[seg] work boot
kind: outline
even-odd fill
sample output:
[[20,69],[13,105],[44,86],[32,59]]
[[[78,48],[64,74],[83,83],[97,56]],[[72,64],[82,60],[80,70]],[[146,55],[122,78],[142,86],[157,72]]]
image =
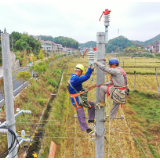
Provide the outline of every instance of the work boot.
[[85,131],[90,135],[93,136],[95,135],[94,130],[93,132],[90,128]]
[[88,120],[89,125],[87,126],[90,128],[94,129],[96,124],[96,120]]
[[88,120],[88,123],[94,123],[94,120]]

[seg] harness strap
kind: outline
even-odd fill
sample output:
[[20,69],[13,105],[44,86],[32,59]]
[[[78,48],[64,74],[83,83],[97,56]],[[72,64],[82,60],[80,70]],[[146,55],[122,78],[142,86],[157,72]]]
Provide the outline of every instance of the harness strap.
[[107,88],[107,98],[108,98],[110,94],[109,93],[109,87],[114,86],[112,85],[108,85]]
[[[90,109],[91,107],[90,103],[89,105]],[[89,99],[88,101],[87,99],[88,103],[89,103]]]
[[75,102],[77,107],[74,109],[77,110],[78,108],[82,108],[82,106],[79,106],[77,102],[75,97],[74,96],[74,100]]
[[94,85],[90,87],[86,90],[85,91],[73,94],[71,94],[72,99],[73,98],[78,96],[82,94],[91,90],[96,87],[99,87],[106,84],[101,84],[99,85]]
[[121,71],[124,77],[125,83],[125,88],[127,85],[127,81],[126,74],[123,68],[116,68],[119,69]]

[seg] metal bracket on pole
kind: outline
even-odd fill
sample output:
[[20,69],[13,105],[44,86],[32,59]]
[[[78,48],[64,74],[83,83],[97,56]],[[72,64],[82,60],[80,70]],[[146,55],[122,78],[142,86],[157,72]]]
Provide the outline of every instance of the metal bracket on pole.
[[[31,114],[32,112],[29,110],[19,110],[19,112],[13,116],[15,116],[15,118],[22,114],[23,113],[27,114]],[[3,122],[0,126],[1,127],[6,127],[4,126],[9,127],[10,127],[16,124],[16,120],[15,123],[8,125],[7,121]]]

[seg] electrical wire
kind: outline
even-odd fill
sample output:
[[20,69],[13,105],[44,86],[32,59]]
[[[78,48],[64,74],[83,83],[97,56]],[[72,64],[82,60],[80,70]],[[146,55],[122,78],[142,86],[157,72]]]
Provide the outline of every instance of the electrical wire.
[[[8,131],[8,133],[9,131],[12,136],[12,140],[11,144],[8,148],[8,149],[1,153],[0,154],[0,158],[6,157],[9,153],[10,154],[16,147],[16,143],[15,145],[16,141],[19,143],[16,135],[11,129],[3,127],[0,127],[0,129],[7,129]],[[17,156],[16,155],[19,153],[17,152],[15,156],[11,157],[13,158]],[[19,152],[19,149],[18,150]]]

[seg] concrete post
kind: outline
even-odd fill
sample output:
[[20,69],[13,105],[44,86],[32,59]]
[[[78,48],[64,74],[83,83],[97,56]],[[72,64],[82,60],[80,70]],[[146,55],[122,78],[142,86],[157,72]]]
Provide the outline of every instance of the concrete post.
[[156,67],[155,69],[156,74],[157,84],[158,93],[160,96],[159,86],[158,77]]
[[[101,32],[98,32],[97,35],[97,61],[101,63],[106,64],[104,63],[106,62],[101,59],[105,59],[105,33]],[[96,137],[98,137],[103,134],[105,128],[104,127],[104,122],[100,122],[100,120],[104,119],[104,107],[101,107],[100,110],[97,106],[96,108],[96,133],[97,133]],[[104,136],[102,136],[96,140],[95,143],[96,143],[95,148],[95,157],[98,158],[104,158]],[[95,84],[101,84],[105,82],[105,74],[102,70],[97,67],[96,66],[97,72],[97,83]],[[96,103],[99,103],[99,92],[100,88],[98,86],[96,89]]]
[[[8,128],[12,130],[12,131],[16,133],[15,121],[14,112],[13,94],[13,89],[12,76],[11,63],[10,46],[9,39],[9,35],[10,34],[6,33],[6,29],[2,35],[1,33],[2,43],[2,49],[3,67],[4,85],[5,97],[6,115],[7,125],[8,123]],[[10,150],[14,150],[9,154],[9,158],[17,158],[17,154],[16,143],[12,146],[14,147]],[[8,146],[9,148],[12,142],[12,136],[9,132],[7,135],[8,141]]]
[[134,90],[136,90],[136,71],[134,71],[135,78],[134,85]]

